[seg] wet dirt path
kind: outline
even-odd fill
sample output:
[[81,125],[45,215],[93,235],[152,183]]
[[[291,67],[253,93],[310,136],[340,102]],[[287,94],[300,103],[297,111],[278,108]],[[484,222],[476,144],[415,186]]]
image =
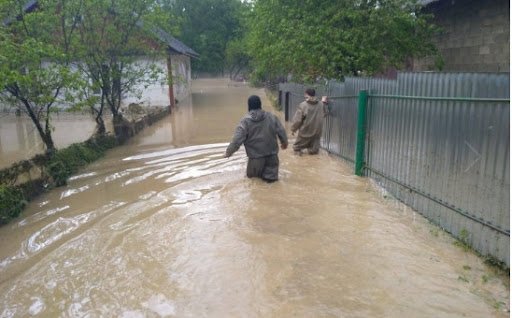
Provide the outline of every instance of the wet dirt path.
[[[32,315],[44,317],[506,317],[509,306],[509,287],[476,256],[453,245],[453,240],[418,214],[389,199],[367,179],[355,177],[350,168],[338,159],[327,155],[295,157],[290,149],[280,153],[280,181],[271,185],[244,177],[246,158],[242,149],[230,159],[223,159],[222,155],[238,121],[246,113],[246,97],[255,93],[264,97],[264,91],[243,87],[228,87],[226,81],[200,80],[194,83],[192,100],[180,104],[175,114],[150,127],[124,146],[115,149],[71,179],[67,187],[55,189],[32,202],[21,218],[0,229],[0,317],[24,317]],[[264,108],[271,108],[264,99]]]

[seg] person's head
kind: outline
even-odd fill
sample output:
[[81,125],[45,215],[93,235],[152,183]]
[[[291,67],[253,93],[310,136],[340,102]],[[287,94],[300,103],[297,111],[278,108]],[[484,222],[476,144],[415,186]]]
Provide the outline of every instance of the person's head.
[[248,102],[248,107],[249,111],[260,109],[261,109],[261,101],[259,97],[255,95],[253,95],[249,97]]
[[305,90],[305,96],[306,98],[310,97],[314,97],[316,93],[314,88],[310,87]]

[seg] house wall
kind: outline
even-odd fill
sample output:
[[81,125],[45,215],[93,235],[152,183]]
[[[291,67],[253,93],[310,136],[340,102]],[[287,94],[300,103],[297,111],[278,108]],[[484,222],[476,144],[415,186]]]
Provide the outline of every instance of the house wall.
[[[165,57],[156,61],[144,57],[142,57],[136,60],[135,64],[138,69],[147,69],[153,64],[161,70],[157,80],[146,87],[142,84],[136,85],[132,93],[126,94],[123,96],[122,107],[125,107],[132,103],[137,103],[144,107],[155,106],[166,106],[170,105],[169,94],[169,87],[166,79],[167,65]],[[145,76],[149,79],[149,74]]]
[[[468,72],[509,72],[510,66],[510,5],[509,0],[442,0],[431,3],[425,10],[435,15],[434,22],[445,30],[440,35],[436,36],[435,41],[445,61],[443,71],[457,72],[461,71]],[[414,71],[429,71],[435,69],[433,58],[414,61]]]
[[[162,72],[157,81],[147,87],[140,85],[136,86],[134,93],[125,95],[122,102],[123,106],[127,106],[131,103],[138,103],[145,107],[154,106],[166,106],[170,105],[169,92],[169,86],[167,85],[165,73],[167,70],[167,60],[163,58],[157,61],[151,61],[146,58],[139,58],[136,63],[137,67],[146,68],[152,63],[162,70]],[[174,97],[179,102],[186,98],[189,94],[189,89],[191,82],[190,59],[188,56],[180,55],[171,55],[173,77],[174,81],[173,87],[174,89]]]
[[174,84],[174,95],[176,99],[180,102],[188,96],[191,83],[191,68],[190,57],[183,55],[171,55],[171,61],[173,74]]
[[[135,61],[135,67],[139,69],[148,69],[152,63],[161,70],[161,73],[156,81],[146,87],[142,84],[135,86],[133,92],[127,93],[123,95],[122,107],[126,107],[131,103],[137,103],[144,107],[155,106],[166,106],[170,105],[169,92],[169,88],[166,77],[167,67],[167,60],[163,58],[156,61],[148,58],[141,57]],[[172,68],[174,76],[174,95],[177,100],[181,101],[189,95],[189,89],[191,82],[190,57],[181,55],[172,55]],[[64,101],[65,93],[64,89],[59,96],[59,101],[56,102],[55,107],[62,109],[70,107],[69,102]],[[12,105],[8,105],[0,103],[0,111],[7,111],[14,112],[15,108],[11,107]],[[72,94],[74,92],[67,92]],[[149,74],[146,76],[149,78]]]

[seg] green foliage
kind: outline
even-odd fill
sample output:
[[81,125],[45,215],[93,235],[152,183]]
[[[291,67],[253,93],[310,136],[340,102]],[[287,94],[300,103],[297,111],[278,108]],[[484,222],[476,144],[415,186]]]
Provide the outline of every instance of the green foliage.
[[468,242],[469,232],[467,229],[463,228],[460,232],[460,236],[459,237],[461,241],[465,244],[469,243]]
[[13,218],[17,217],[25,207],[27,203],[24,197],[22,192],[19,188],[12,186],[5,186],[0,184],[0,224],[4,224]]
[[142,87],[157,83],[169,84],[166,68],[158,66],[157,61],[162,60],[165,56],[168,43],[163,43],[155,31],[157,27],[166,31],[177,30],[169,12],[165,11],[158,0],[128,0],[94,1],[68,0],[80,8],[80,21],[77,25],[78,31],[72,39],[77,59],[83,62],[77,65],[88,78],[88,86],[79,92],[84,105],[88,106],[96,116],[99,132],[105,131],[102,117],[107,106],[114,117],[114,122],[117,117],[123,96],[130,95],[139,97],[142,93]]
[[464,275],[460,275],[458,278],[458,280],[460,280],[464,282],[469,283],[469,279]]
[[459,236],[459,240],[454,242],[454,245],[462,248],[467,251],[471,250],[468,239],[469,239],[469,231],[466,229],[464,228],[460,231]]
[[510,267],[505,263],[491,256],[487,256],[484,261],[485,264],[496,270],[496,273],[506,273],[509,277],[510,273]]
[[3,25],[0,34],[0,86],[0,101],[12,105],[28,115],[33,122],[41,138],[48,150],[53,151],[54,147],[53,141],[51,136],[52,128],[50,121],[54,106],[59,99],[64,88],[73,89],[79,85],[79,77],[70,64],[72,53],[68,36],[73,32],[73,26],[62,22],[66,20],[64,14],[65,10],[57,10],[62,6],[61,1],[39,1],[38,9],[30,13],[26,13],[23,8],[28,1],[20,0],[6,0],[0,2],[0,21],[9,21]]
[[[10,21],[0,29],[0,89],[4,89],[0,96],[0,100],[6,103],[17,107],[31,118],[49,152],[53,152],[55,147],[52,138],[51,114],[56,111],[54,105],[65,106],[77,110],[83,107],[90,107],[95,114],[100,132],[104,132],[103,109],[106,104],[116,117],[123,95],[130,94],[140,97],[141,89],[134,89],[139,86],[146,87],[149,83],[162,82],[167,83],[166,68],[157,67],[154,61],[165,54],[167,43],[160,43],[154,27],[162,28],[167,31],[177,31],[177,26],[169,12],[162,7],[162,0],[116,0],[108,1],[56,0],[38,1],[36,6],[25,12],[26,0],[5,0],[0,2],[0,21]],[[141,54],[149,59],[135,63]],[[93,93],[101,91],[101,97]]]
[[266,94],[271,104],[276,110],[281,111],[283,106],[279,105],[278,97],[269,89],[265,89]]
[[216,73],[223,72],[226,65],[226,52],[229,42],[237,37],[243,22],[244,14],[249,8],[247,4],[238,0],[177,0],[172,2],[171,9],[173,15],[180,21],[181,37],[184,43],[191,47],[201,55],[200,60],[192,60],[193,68],[197,71]]
[[262,68],[257,68],[253,70],[253,71],[250,78],[250,86],[255,87],[259,87],[264,86],[268,79],[268,74],[266,74],[264,69]]
[[269,76],[292,73],[299,80],[311,81],[320,76],[342,80],[345,75],[354,75],[360,72],[370,75],[383,70],[390,65],[400,69],[404,67],[408,59],[432,55],[437,51],[431,38],[438,30],[430,21],[431,16],[419,14],[419,8],[414,0],[361,1],[345,0],[336,1],[324,0],[293,1],[289,0],[256,0],[250,20],[251,29],[247,38],[251,56],[255,59],[256,67]]
[[112,148],[117,144],[115,137],[108,135],[100,135],[83,143],[77,143],[73,144],[67,148],[58,151],[53,155],[48,164],[48,172],[56,186],[61,186],[66,184],[68,178],[82,167],[100,158],[104,154],[106,150]]
[[250,62],[250,58],[247,47],[244,42],[240,39],[235,39],[228,42],[226,50],[226,66],[229,71],[231,79],[236,79],[237,77],[243,69],[248,67]]
[[507,305],[503,302],[499,301],[494,301],[493,305],[493,309],[494,308],[498,310],[502,308],[502,306]]

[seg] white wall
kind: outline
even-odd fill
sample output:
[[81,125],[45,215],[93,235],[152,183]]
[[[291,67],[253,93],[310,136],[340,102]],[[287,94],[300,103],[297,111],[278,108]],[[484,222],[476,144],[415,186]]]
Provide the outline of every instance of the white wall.
[[[147,69],[152,63],[162,70],[162,72],[157,80],[146,88],[143,84],[135,86],[134,92],[123,96],[122,105],[126,107],[131,103],[138,103],[145,107],[156,106],[166,106],[170,105],[169,92],[169,87],[166,80],[167,70],[168,70],[166,57],[155,61],[141,56],[135,63],[135,67],[139,69]],[[179,101],[184,100],[189,94],[189,90],[191,82],[190,57],[181,55],[171,55],[172,67],[174,78],[174,92],[175,98]],[[55,106],[61,108],[65,108],[71,106],[66,102],[60,99]],[[0,111],[4,109],[10,109],[9,105],[4,105],[0,104]],[[60,95],[63,100],[64,94],[63,90]]]
[[[134,94],[124,96],[122,104],[126,106],[132,103],[138,103],[145,107],[156,106],[166,106],[170,105],[169,92],[169,87],[166,82],[165,75],[161,74],[157,82],[144,89],[144,85],[138,85],[135,90],[140,94],[140,98]],[[174,97],[179,101],[183,100],[190,94],[189,89],[191,82],[190,57],[182,55],[171,55],[171,61],[174,83]],[[152,63],[156,64],[156,66],[166,72],[167,72],[167,60],[163,59],[156,61],[151,61],[146,58],[139,58],[135,64],[141,68],[147,67]]]
[[190,57],[183,55],[172,55],[171,57],[173,74],[174,78],[174,92],[175,98],[179,101],[184,100],[190,93],[189,89],[191,84],[191,76]]
[[[169,95],[169,87],[166,82],[167,64],[165,59],[156,60],[156,61],[141,57],[135,61],[135,67],[140,70],[149,68],[151,64],[155,64],[161,71],[158,80],[150,85],[146,89],[144,84],[135,85],[134,92],[123,96],[122,106],[127,106],[132,103],[137,103],[144,107],[155,106],[167,106],[170,104]],[[149,79],[149,75],[146,75],[146,79]]]

